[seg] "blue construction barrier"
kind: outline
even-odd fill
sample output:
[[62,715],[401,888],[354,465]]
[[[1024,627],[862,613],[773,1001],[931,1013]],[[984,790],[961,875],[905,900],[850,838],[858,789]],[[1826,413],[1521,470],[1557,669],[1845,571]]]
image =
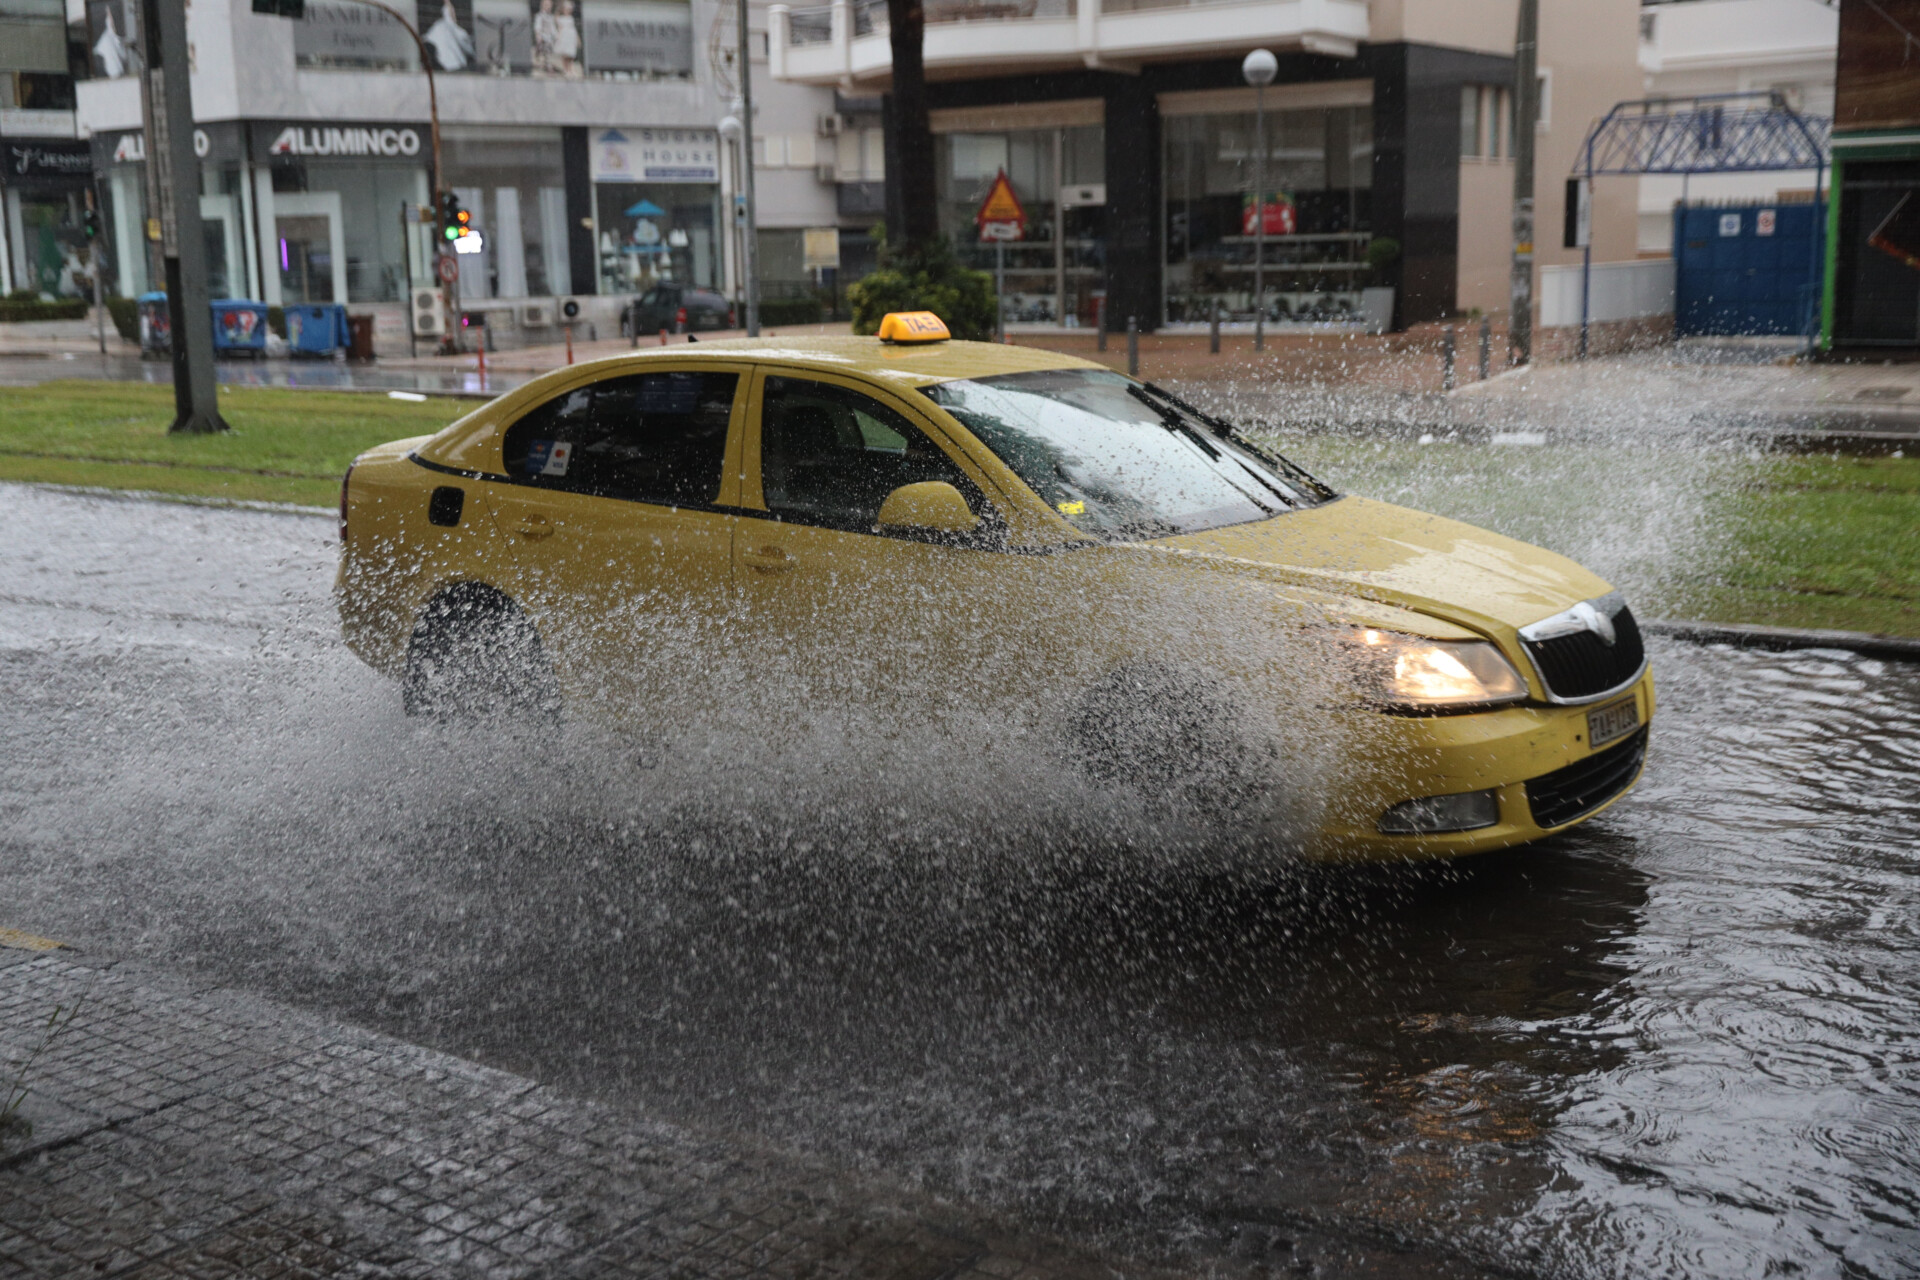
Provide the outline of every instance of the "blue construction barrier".
[[1826,205],[1809,202],[1679,206],[1674,216],[1674,255],[1676,266],[1675,326],[1679,336],[1794,335],[1809,333],[1816,300]]

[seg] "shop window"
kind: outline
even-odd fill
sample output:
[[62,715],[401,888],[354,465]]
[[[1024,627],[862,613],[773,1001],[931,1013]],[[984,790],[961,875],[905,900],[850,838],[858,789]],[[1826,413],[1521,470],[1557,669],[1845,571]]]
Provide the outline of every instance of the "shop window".
[[594,186],[600,290],[602,294],[640,294],[660,283],[677,283],[709,288],[720,288],[718,188],[713,184],[634,183],[600,182]]
[[[1256,217],[1265,231],[1264,300],[1268,320],[1334,320],[1355,314],[1366,282],[1366,247],[1371,235],[1372,115],[1365,105],[1270,111],[1267,116],[1266,190],[1257,202],[1253,194],[1256,124],[1253,112],[1169,116],[1163,123],[1167,320],[1204,321],[1218,306],[1231,318],[1250,320],[1255,312],[1254,267]],[[1475,93],[1472,117],[1481,118],[1480,97]]]

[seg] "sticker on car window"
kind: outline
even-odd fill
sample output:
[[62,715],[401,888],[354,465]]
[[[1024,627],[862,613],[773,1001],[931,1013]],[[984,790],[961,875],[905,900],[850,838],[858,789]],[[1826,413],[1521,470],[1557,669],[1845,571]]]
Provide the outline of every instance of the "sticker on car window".
[[1086,505],[1084,501],[1061,501],[1056,504],[1057,511],[1065,515],[1084,515],[1086,511]]
[[642,382],[638,397],[638,410],[644,414],[666,414],[681,415],[694,413],[697,407],[702,377],[698,372],[673,372],[646,376]]
[[531,475],[563,477],[567,474],[572,448],[571,442],[544,440],[534,440],[529,443],[525,470]]

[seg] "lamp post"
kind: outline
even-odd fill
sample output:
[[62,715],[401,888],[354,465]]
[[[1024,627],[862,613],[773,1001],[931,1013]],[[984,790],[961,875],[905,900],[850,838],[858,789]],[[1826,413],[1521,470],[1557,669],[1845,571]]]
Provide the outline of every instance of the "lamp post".
[[742,181],[736,196],[735,223],[740,233],[740,255],[743,319],[749,337],[759,337],[757,273],[757,257],[754,231],[755,213],[751,184],[751,136],[738,115],[730,114],[719,122],[719,131],[722,137],[732,142],[738,155]]
[[1277,75],[1277,59],[1271,51],[1261,48],[1250,52],[1243,61],[1242,70],[1245,81],[1256,89],[1256,147],[1253,202],[1255,225],[1254,291],[1255,309],[1254,350],[1261,351],[1264,346],[1264,277],[1265,171],[1267,155],[1264,122],[1264,89]]
[[748,337],[759,337],[759,300],[757,276],[757,217],[755,193],[755,177],[752,163],[753,107],[751,89],[751,56],[748,0],[738,0],[738,59],[740,96],[736,108],[741,140],[742,191],[744,196],[743,263],[745,270],[745,320]]

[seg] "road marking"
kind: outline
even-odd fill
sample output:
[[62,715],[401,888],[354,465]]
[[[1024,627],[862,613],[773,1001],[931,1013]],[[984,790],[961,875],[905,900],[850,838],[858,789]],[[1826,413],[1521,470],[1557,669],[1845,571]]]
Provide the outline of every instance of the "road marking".
[[65,944],[10,928],[0,927],[0,947],[37,952],[45,952],[64,948]]

